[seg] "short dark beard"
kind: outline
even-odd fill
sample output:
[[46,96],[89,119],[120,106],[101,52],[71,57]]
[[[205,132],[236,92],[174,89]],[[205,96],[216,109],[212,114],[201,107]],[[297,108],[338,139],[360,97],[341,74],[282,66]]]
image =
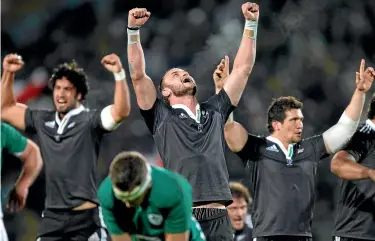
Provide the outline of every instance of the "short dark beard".
[[193,86],[193,88],[185,88],[182,90],[176,90],[173,88],[171,88],[172,91],[175,96],[179,97],[188,95],[195,96],[197,90],[196,86]]

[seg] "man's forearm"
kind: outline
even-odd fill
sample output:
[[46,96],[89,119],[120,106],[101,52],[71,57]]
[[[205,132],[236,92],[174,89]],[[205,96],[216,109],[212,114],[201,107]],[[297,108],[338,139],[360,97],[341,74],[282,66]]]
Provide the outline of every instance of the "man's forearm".
[[116,80],[115,84],[114,103],[112,107],[113,108],[114,108],[118,116],[118,119],[115,119],[115,122],[119,122],[121,121],[130,114],[130,108],[131,110],[130,101],[130,97],[128,85],[127,82],[125,74],[123,80]]
[[[249,30],[245,28],[239,48],[233,64],[233,70],[235,70],[239,69],[245,73],[245,74],[249,75],[254,65],[256,54],[256,36],[254,37],[249,37],[248,35],[250,30]],[[246,19],[246,23],[250,22]]]
[[255,62],[256,48],[257,29],[258,25],[259,9],[258,5],[251,3],[246,3],[242,5],[242,9],[244,16],[246,20],[243,34],[239,49],[235,58],[233,68],[226,82],[223,87],[228,95],[231,101],[232,105],[237,105],[241,97],[246,85],[251,71]]
[[338,176],[343,179],[350,180],[354,180],[365,179],[369,178],[369,173],[370,169],[348,158],[348,154],[344,151],[340,151],[342,152],[337,153],[333,159],[332,158],[331,167],[331,171]]
[[5,70],[3,72],[1,84],[1,108],[5,108],[16,104],[16,99],[13,91],[13,87],[14,83],[15,73]]
[[22,171],[16,183],[16,185],[23,186],[21,187],[29,188],[35,180],[39,174],[42,168],[43,164],[39,149],[36,145],[36,144],[30,141],[28,141],[28,148],[31,148],[26,152],[24,153],[25,157],[21,157],[24,161],[24,163]]
[[351,119],[355,121],[360,120],[360,119],[365,101],[366,92],[360,91],[356,89],[353,95],[349,104],[345,110],[345,114]]
[[145,70],[145,61],[143,49],[140,42],[140,30],[128,30],[128,54],[129,70],[133,81],[143,78],[146,75]]

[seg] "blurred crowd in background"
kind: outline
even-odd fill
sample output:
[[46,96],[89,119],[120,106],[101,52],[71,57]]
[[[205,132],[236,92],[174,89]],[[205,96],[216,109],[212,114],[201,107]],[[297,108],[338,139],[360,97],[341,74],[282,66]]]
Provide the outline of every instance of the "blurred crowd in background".
[[[34,108],[53,109],[51,94],[47,84],[51,72],[58,64],[75,59],[88,75],[91,89],[84,105],[90,108],[101,108],[112,102],[114,85],[113,76],[101,66],[100,61],[105,54],[116,53],[121,57],[124,68],[128,70],[126,57],[127,45],[126,29],[128,11],[135,7],[146,7],[152,14],[150,19],[141,30],[141,39],[146,59],[146,72],[157,84],[167,69],[178,66],[187,69],[198,84],[198,100],[204,100],[214,94],[213,71],[226,53],[232,62],[240,43],[244,22],[240,7],[244,0],[55,0],[1,0],[1,58],[10,53],[17,53],[23,56],[26,67],[16,75],[15,90],[18,100]],[[304,102],[304,137],[319,134],[335,123],[348,103],[355,87],[355,73],[359,68],[361,58],[365,59],[368,66],[375,67],[375,0],[256,0],[260,7],[260,20],[258,30],[256,62],[240,104],[234,113],[234,118],[245,126],[252,134],[266,134],[266,111],[271,99],[283,95],[294,95]],[[98,182],[105,176],[112,158],[121,150],[136,150],[142,152],[156,165],[160,165],[161,161],[149,132],[141,118],[133,93],[131,114],[118,130],[106,136],[102,144],[98,172]],[[4,219],[11,241],[33,240],[39,225],[39,218],[44,205],[44,179],[43,172],[30,191],[28,207],[20,214],[10,214],[6,210]],[[314,241],[330,240],[337,180],[329,170],[329,157],[320,165],[314,221]],[[21,163],[11,156],[4,156],[2,175],[2,199],[4,200],[18,173]],[[244,164],[232,153],[227,152],[227,161],[231,179],[240,181],[246,184],[249,180]]]

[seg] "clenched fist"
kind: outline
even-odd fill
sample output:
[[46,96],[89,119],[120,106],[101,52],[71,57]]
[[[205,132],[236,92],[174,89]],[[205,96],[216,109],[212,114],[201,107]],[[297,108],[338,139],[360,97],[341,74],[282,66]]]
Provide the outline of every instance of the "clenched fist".
[[152,13],[148,12],[146,8],[134,8],[129,11],[128,20],[128,27],[140,27],[144,25],[147,21]]
[[253,20],[258,21],[259,17],[259,6],[255,3],[254,3],[247,2],[242,5],[242,12],[246,20]]
[[366,93],[371,87],[373,83],[375,76],[375,72],[373,68],[371,67],[366,68],[366,71],[365,68],[365,60],[362,59],[361,62],[359,72],[356,72],[356,82],[357,90],[362,91]]
[[109,71],[113,73],[117,73],[121,72],[122,68],[122,64],[119,57],[115,54],[111,54],[106,56],[101,60],[102,65]]
[[16,72],[23,68],[24,64],[24,63],[21,56],[16,54],[7,54],[3,61],[3,70],[6,71],[12,72]]
[[223,87],[227,78],[229,75],[229,57],[227,56],[225,56],[225,58],[221,60],[221,61],[217,67],[213,75],[213,79],[215,84],[216,92],[218,93]]

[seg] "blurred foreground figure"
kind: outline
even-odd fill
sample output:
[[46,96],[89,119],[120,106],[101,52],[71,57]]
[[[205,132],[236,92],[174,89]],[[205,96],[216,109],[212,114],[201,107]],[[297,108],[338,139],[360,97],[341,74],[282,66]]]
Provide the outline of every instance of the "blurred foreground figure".
[[116,81],[114,104],[106,107],[101,110],[88,110],[81,103],[85,98],[88,91],[88,85],[85,73],[79,68],[75,62],[62,64],[55,70],[50,80],[53,91],[53,99],[56,110],[32,110],[26,106],[16,103],[13,91],[14,74],[24,66],[21,56],[14,54],[6,56],[3,63],[1,119],[26,132],[37,136],[45,166],[46,184],[46,196],[45,207],[38,236],[40,241],[61,240],[89,240],[106,240],[107,234],[100,219],[95,178],[95,174],[100,142],[104,134],[115,129],[130,112],[129,93],[120,59],[114,54],[106,56],[102,59],[102,63],[106,69],[114,73]]
[[114,159],[111,164],[109,176],[102,183],[99,189],[99,197],[103,212],[104,220],[113,241],[150,240],[181,241],[206,241],[205,237],[198,223],[191,213],[192,203],[192,193],[191,186],[185,178],[178,174],[159,167],[151,166],[142,154],[135,152],[124,152],[117,155]]
[[365,123],[359,127],[351,140],[344,149],[336,154],[331,161],[331,171],[341,178],[339,189],[339,197],[336,210],[333,235],[336,241],[356,241],[375,240],[375,95],[373,95],[367,115],[367,119]]
[[141,109],[141,113],[149,129],[152,134],[165,168],[183,175],[191,183],[193,190],[193,214],[200,224],[208,240],[233,240],[233,232],[226,208],[232,200],[229,188],[229,177],[224,154],[225,145],[224,134],[224,126],[228,117],[238,103],[245,87],[255,61],[257,27],[259,15],[259,6],[254,3],[244,3],[242,7],[242,12],[246,20],[244,31],[239,49],[234,62],[233,70],[227,83],[220,92],[205,102],[199,103],[196,98],[197,88],[196,82],[188,72],[179,68],[174,68],[167,71],[161,81],[159,89],[163,99],[157,98],[157,93],[154,83],[145,73],[145,61],[140,39],[140,29],[150,17],[150,13],[144,8],[137,8],[130,10],[128,18],[128,58],[130,71],[138,105]]
[[[10,192],[8,205],[7,206],[12,212],[21,210],[25,207],[28,194],[29,188],[38,176],[42,168],[43,163],[39,149],[35,143],[21,135],[17,130],[5,123],[1,122],[1,135],[0,166],[0,176],[1,178],[2,154],[2,150],[7,149],[9,153],[17,156],[24,162],[22,171],[14,187]],[[3,216],[1,208],[0,209],[0,241],[7,241],[7,234],[2,220]],[[0,201],[0,208],[2,206]]]

